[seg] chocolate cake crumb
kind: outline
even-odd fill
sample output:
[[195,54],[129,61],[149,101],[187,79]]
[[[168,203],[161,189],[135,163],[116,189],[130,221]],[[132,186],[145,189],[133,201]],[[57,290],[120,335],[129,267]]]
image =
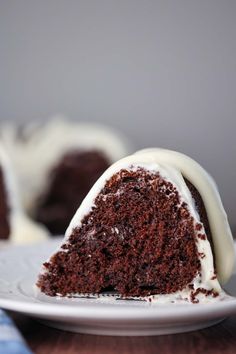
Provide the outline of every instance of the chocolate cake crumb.
[[198,223],[197,225],[196,223],[196,230],[199,231],[202,229],[202,225]]
[[206,296],[211,296],[215,298],[215,297],[219,296],[219,293],[213,289],[209,290],[208,290],[204,288],[198,288],[194,291],[192,291],[190,296],[192,304],[193,303],[199,303],[199,300],[195,297],[201,293],[205,295]]
[[40,197],[35,215],[36,220],[46,225],[50,232],[54,235],[59,235],[64,233],[71,219],[82,201],[92,186],[104,171],[108,168],[110,164],[106,156],[100,151],[93,150],[91,151],[71,151],[64,155],[57,165],[52,171],[49,180],[49,185],[47,190],[44,195]]
[[[50,260],[44,264],[47,270],[38,280],[38,285],[45,294],[53,296],[59,293],[63,296],[75,293],[90,293],[97,294],[109,287],[124,297],[147,296],[157,294],[168,294],[181,290],[191,283],[201,269],[197,248],[195,243],[196,227],[195,222],[188,210],[186,203],[181,202],[180,197],[175,187],[156,173],[139,168],[135,170],[129,170],[123,169],[109,179],[94,201],[94,208],[83,219],[80,227],[74,229],[64,249],[56,253]],[[93,233],[93,237],[88,236]]]
[[200,238],[202,240],[206,240],[207,239],[205,234],[198,234],[198,238]]
[[7,197],[4,182],[4,178],[3,173],[1,167],[0,170],[0,239],[8,239],[10,234],[9,215],[10,210],[8,205],[7,202]]

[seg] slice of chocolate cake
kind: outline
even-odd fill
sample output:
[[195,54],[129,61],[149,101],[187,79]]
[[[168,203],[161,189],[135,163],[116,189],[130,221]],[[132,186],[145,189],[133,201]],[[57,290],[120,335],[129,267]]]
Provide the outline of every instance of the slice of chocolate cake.
[[2,147],[0,145],[0,241],[7,240],[18,243],[27,242],[32,242],[45,239],[47,235],[47,232],[44,227],[39,226],[29,219],[24,213],[21,207],[19,199],[15,181],[8,157]]
[[99,294],[112,290],[123,298],[142,297],[157,300],[175,301],[181,299],[185,301],[197,302],[218,297],[222,290],[219,282],[224,282],[231,276],[234,260],[234,254],[232,237],[227,220],[215,183],[203,168],[187,156],[173,151],[158,149],[149,149],[137,153],[121,160],[110,167],[98,180],[80,206],[70,224],[61,247],[44,265],[36,286],[44,293],[51,296],[77,296],[81,294]]

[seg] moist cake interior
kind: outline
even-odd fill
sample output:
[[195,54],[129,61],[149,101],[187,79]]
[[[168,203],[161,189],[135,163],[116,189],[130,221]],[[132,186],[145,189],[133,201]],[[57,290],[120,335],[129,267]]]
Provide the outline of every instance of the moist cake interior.
[[4,183],[4,179],[2,170],[0,167],[0,239],[7,239],[9,238],[10,230],[9,219],[8,221],[9,215],[9,208],[7,202],[7,197]]
[[64,233],[69,223],[80,204],[92,186],[104,171],[108,168],[110,164],[106,156],[102,152],[93,150],[95,151],[87,151],[83,152],[79,151],[71,151],[65,154],[58,163],[56,167],[52,171],[50,175],[48,188],[38,202],[38,206],[35,215],[36,220],[46,225],[50,232],[55,235],[65,234]]
[[[97,196],[90,212],[83,218],[81,226],[74,229],[67,242],[61,247],[65,250],[58,251],[48,262],[44,263],[46,270],[39,278],[38,285],[43,292],[51,296],[74,294],[97,294],[104,291],[113,290],[123,297],[146,296],[154,294],[168,294],[181,290],[187,286],[193,288],[191,283],[196,275],[200,274],[201,268],[199,258],[205,256],[199,254],[195,243],[196,231],[201,231],[201,224],[196,224],[189,212],[186,204],[182,202],[176,188],[169,182],[161,177],[158,172],[152,172],[140,168],[128,170],[123,169],[111,177]],[[189,184],[191,191],[199,210],[203,222],[207,222],[205,210],[199,194],[195,188]],[[200,237],[207,238],[203,232]]]

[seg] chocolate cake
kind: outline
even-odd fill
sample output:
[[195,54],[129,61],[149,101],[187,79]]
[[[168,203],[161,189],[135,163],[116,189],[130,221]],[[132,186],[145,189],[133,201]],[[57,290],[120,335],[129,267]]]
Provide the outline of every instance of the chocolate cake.
[[[224,282],[231,276],[234,260],[234,254],[232,237],[224,210],[214,182],[204,169],[189,157],[172,151],[159,149],[148,149],[137,153],[119,161],[112,166],[99,178],[77,211],[67,230],[65,238],[59,250],[45,263],[38,279],[37,286],[41,291],[50,296],[78,296],[82,294],[99,295],[112,291],[120,298],[137,298],[157,300],[164,296],[171,301],[182,300],[195,303],[216,298],[222,293],[220,282]],[[224,252],[221,248],[224,243]]]
[[9,159],[4,149],[0,145],[0,241],[5,241],[5,240],[18,243],[27,242],[32,242],[45,239],[47,236],[47,232],[44,227],[38,225],[29,219],[25,214],[22,209],[14,176]]
[[223,292],[219,282],[225,282],[231,274],[234,260],[233,242],[225,213],[214,182],[201,166],[183,154],[161,149],[151,149],[134,154],[117,162],[102,175],[93,187],[77,211],[67,230],[65,238],[60,248],[44,265],[37,282],[37,287],[44,293],[50,296],[78,296],[82,294],[100,295],[112,291],[120,298],[137,298],[157,300],[164,297],[172,302],[180,299],[194,303],[216,298]]
[[18,175],[25,209],[32,218],[44,224],[53,235],[64,234],[67,226],[78,207],[94,183],[111,164],[125,155],[129,152],[129,148],[123,137],[109,128],[93,124],[86,124],[60,119],[53,119],[46,123],[27,125],[16,130],[12,129],[4,130],[3,139],[6,146],[9,151]]

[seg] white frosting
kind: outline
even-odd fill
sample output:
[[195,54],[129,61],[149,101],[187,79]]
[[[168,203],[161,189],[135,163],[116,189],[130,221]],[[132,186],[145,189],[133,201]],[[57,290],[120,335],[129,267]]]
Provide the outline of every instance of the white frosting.
[[9,220],[10,230],[9,240],[14,243],[24,243],[33,242],[46,239],[48,234],[45,228],[37,224],[32,221],[26,216],[22,210],[19,199],[18,191],[11,168],[9,160],[5,152],[0,145],[0,167],[2,171],[3,177],[4,186],[6,190],[7,202],[10,211],[8,216]]
[[130,150],[130,146],[124,137],[111,129],[101,125],[81,123],[69,121],[62,117],[57,117],[52,119],[47,123],[32,123],[25,126],[22,131],[22,140],[18,136],[18,132],[15,126],[7,125],[3,126],[1,130],[1,137],[4,145],[12,160],[14,169],[18,177],[21,188],[21,194],[22,202],[27,211],[31,214],[37,200],[47,186],[48,182],[48,176],[51,171],[66,152],[77,149],[83,151],[95,149],[102,151],[112,163],[117,160],[128,154]]
[[[140,151],[135,154],[122,159],[115,163],[109,168],[105,172],[98,180],[92,188],[78,209],[69,226],[62,244],[68,241],[68,239],[75,227],[80,227],[83,219],[91,210],[94,205],[95,199],[108,180],[116,173],[122,169],[134,170],[141,167],[149,171],[159,172],[162,177],[172,183],[179,193],[182,202],[186,202],[188,208],[196,223],[200,223],[203,227],[199,233],[204,233],[204,227],[200,220],[194,201],[188,188],[184,180],[183,176],[187,178],[198,190],[205,204],[211,230],[214,246],[218,279],[215,279],[214,274],[213,256],[209,241],[196,237],[196,244],[198,252],[206,254],[204,258],[200,258],[201,268],[201,273],[195,277],[193,281],[194,289],[201,288],[208,290],[213,289],[218,292],[223,293],[218,280],[219,279],[222,283],[228,280],[232,273],[234,262],[234,252],[232,236],[227,219],[216,185],[209,175],[200,165],[190,158],[180,153],[162,149],[151,149]],[[191,290],[187,288],[174,294],[162,295],[156,295],[152,299],[162,302],[176,301],[182,299],[190,299]],[[201,294],[196,297],[199,301],[204,302],[210,300]]]

